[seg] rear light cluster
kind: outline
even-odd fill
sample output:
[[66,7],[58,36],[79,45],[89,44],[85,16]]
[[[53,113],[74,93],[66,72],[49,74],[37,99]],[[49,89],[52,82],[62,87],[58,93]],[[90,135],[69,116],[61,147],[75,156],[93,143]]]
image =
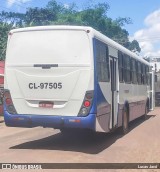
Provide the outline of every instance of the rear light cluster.
[[14,107],[10,93],[10,91],[9,90],[5,90],[4,88],[4,102],[6,106],[6,110],[11,114],[17,114],[15,107]]
[[92,105],[93,97],[93,91],[87,91],[85,95],[85,97],[83,101],[82,105],[79,112],[78,116],[87,116],[90,111]]

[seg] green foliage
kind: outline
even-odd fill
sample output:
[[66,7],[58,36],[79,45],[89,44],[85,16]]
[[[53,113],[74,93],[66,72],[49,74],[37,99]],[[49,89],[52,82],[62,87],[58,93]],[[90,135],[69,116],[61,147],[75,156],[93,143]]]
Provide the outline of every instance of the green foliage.
[[140,52],[141,50],[140,46],[139,48],[139,43],[135,40],[134,39],[131,43],[130,41],[127,48],[130,49],[135,52],[137,51]]
[[5,23],[1,23],[0,21],[0,59],[3,60],[5,59],[6,49],[7,44],[7,40],[8,34],[11,29],[12,28],[14,27],[10,24]]
[[50,0],[47,5],[46,8],[52,11],[54,11],[54,12],[56,15],[60,13],[63,13],[64,9],[64,6],[62,4],[58,3],[54,0]]
[[132,20],[129,18],[122,18],[120,17],[115,20],[118,25],[122,27],[126,24],[132,24]]
[[39,8],[35,7],[37,8],[29,8],[26,13],[24,20],[24,24],[27,26],[34,26],[49,25],[50,23],[50,21],[52,21],[56,20],[56,15],[55,11],[49,10],[51,9],[43,8]]
[[2,11],[0,14],[0,22],[3,23],[7,23],[5,24],[10,23],[8,24],[13,25],[19,27],[23,27],[23,20],[25,16],[24,14],[12,12],[6,12]]
[[69,6],[65,6],[62,4],[58,3],[54,0],[50,0],[47,5],[43,8],[28,8],[25,14],[20,13],[8,12],[1,11],[0,16],[0,58],[3,59],[5,58],[5,52],[7,39],[7,35],[10,29],[14,28],[31,26],[50,25],[79,25],[90,26],[94,28],[102,33],[112,39],[129,49],[133,51],[141,52],[139,44],[136,40],[130,42],[128,38],[129,34],[123,27],[127,24],[131,24],[132,22],[130,18],[120,18],[120,17],[115,20],[112,19],[107,16],[107,13],[109,9],[109,5],[106,3],[97,3],[99,4],[89,6],[83,10],[79,11],[75,4],[70,4]]

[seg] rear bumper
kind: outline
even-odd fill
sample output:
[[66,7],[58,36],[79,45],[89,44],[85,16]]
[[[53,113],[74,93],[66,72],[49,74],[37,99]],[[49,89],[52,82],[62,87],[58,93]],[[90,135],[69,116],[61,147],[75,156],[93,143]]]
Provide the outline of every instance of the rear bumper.
[[30,128],[40,126],[44,127],[61,129],[62,128],[73,128],[90,129],[95,130],[95,126],[96,116],[95,114],[90,114],[86,117],[79,117],[61,116],[56,116],[40,115],[14,114],[9,114],[4,108],[4,117],[5,123],[7,126],[14,127],[21,127]]

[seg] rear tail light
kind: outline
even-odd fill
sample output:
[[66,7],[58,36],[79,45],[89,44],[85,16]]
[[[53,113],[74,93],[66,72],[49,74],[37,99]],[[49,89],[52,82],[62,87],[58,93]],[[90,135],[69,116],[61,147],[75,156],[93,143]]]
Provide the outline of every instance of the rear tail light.
[[12,100],[10,98],[6,98],[5,103],[6,101],[6,105],[8,105],[12,104]]
[[12,97],[11,99],[10,91],[5,89],[4,90],[4,102],[6,106],[6,110],[11,114],[17,114],[16,110],[13,104]]
[[86,100],[85,102],[84,100],[84,107],[89,107],[90,105],[90,101]]
[[87,91],[84,98],[82,105],[79,112],[78,116],[87,116],[89,113],[92,105],[93,97],[93,91]]

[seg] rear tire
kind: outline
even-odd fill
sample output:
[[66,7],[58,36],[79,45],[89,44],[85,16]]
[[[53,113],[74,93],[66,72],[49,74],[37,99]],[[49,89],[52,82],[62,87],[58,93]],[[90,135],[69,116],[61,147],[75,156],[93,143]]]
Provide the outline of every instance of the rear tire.
[[129,113],[127,108],[125,107],[124,106],[123,114],[122,127],[122,134],[124,134],[124,135],[128,133],[129,127],[128,128],[129,125],[129,121],[128,123],[129,119],[128,120],[129,116],[128,113],[129,115]]

